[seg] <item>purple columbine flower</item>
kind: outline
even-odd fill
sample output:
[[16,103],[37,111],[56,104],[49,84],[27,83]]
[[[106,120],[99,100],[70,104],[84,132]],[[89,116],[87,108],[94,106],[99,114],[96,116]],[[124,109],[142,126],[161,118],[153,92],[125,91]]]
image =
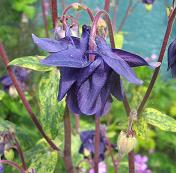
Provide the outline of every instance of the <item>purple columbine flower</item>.
[[146,4],[153,4],[155,0],[143,0],[142,2]]
[[146,156],[142,156],[138,154],[136,155],[135,156],[135,167],[136,173],[152,173],[150,169],[148,169],[147,160],[148,162],[148,157]]
[[[28,76],[29,72],[23,68],[15,67],[13,69],[14,74],[15,73],[17,80],[18,80],[21,87],[23,89],[25,88],[25,84],[24,81],[26,81]],[[13,84],[12,80],[11,80],[10,76],[6,75],[0,78],[0,83],[2,84],[5,91],[8,91],[9,89]]]
[[[72,112],[77,114],[94,115],[100,116],[108,113],[111,105],[112,99],[112,95],[116,97],[119,100],[123,100],[123,90],[122,85],[120,79],[120,75],[129,81],[129,82],[137,84],[142,84],[142,81],[137,78],[134,73],[131,67],[143,66],[145,65],[150,66],[147,62],[139,56],[122,50],[116,49],[112,49],[107,45],[105,40],[101,37],[96,37],[96,51],[90,52],[88,48],[89,42],[89,37],[91,28],[89,26],[83,25],[82,30],[82,34],[81,38],[74,37],[70,36],[70,30],[71,29],[67,28],[65,37],[61,39],[57,40],[53,40],[45,38],[41,39],[33,35],[33,39],[36,44],[42,49],[50,53],[50,55],[45,59],[40,62],[45,65],[60,67],[61,77],[60,81],[59,90],[58,101],[62,100],[67,93],[67,97],[66,99],[68,106]],[[96,55],[95,60],[92,62],[89,61],[89,57],[90,53]]]
[[171,69],[171,73],[174,78],[176,78],[176,39],[169,45],[168,52],[168,70]]
[[[94,157],[94,152],[95,154],[94,148],[95,148],[94,144],[95,138],[94,140],[95,136],[95,131],[93,130],[89,130],[91,131],[85,131],[81,132],[80,136],[82,144],[81,145],[79,151],[79,153],[84,154],[85,154],[85,150],[89,151],[91,156],[91,159],[95,158]],[[99,161],[103,161],[105,157],[104,155],[106,150],[106,141],[104,136],[100,133],[100,140],[99,155]],[[88,156],[83,155],[86,157]]]

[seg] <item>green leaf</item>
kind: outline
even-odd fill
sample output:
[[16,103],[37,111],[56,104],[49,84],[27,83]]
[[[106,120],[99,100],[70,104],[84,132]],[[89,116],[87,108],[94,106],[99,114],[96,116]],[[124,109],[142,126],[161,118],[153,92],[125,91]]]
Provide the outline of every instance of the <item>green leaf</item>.
[[148,130],[148,125],[146,119],[143,117],[141,117],[138,121],[134,123],[133,128],[135,131],[137,136],[143,138],[141,139],[145,139],[147,135],[149,128]]
[[40,71],[50,71],[55,68],[51,67],[45,66],[39,63],[41,62],[39,60],[44,58],[45,57],[37,56],[29,56],[25,57],[17,58],[11,61],[8,65],[13,65],[26,68],[33,70]]
[[[29,151],[25,153],[26,158],[31,159],[28,161],[31,161],[30,168],[33,168],[36,172],[41,173],[53,173],[55,169],[57,162],[58,157],[58,153],[55,151],[50,151],[44,140],[40,140],[40,142],[30,150]],[[28,156],[30,157],[27,157]]]
[[5,95],[5,92],[1,90],[0,91],[0,100],[2,100]]
[[144,117],[148,123],[152,125],[161,129],[162,130],[167,131],[176,132],[176,120],[165,114],[164,114],[157,110],[152,108],[147,108],[144,113]]
[[60,102],[59,103],[57,99],[58,93],[58,87],[60,75],[58,70],[54,69],[46,74],[44,74],[40,82],[39,87],[39,96],[40,116],[40,120],[46,132],[50,137],[50,138],[55,139],[58,135],[58,137],[62,142],[64,130],[63,123],[63,116],[65,107],[65,103],[64,101]]

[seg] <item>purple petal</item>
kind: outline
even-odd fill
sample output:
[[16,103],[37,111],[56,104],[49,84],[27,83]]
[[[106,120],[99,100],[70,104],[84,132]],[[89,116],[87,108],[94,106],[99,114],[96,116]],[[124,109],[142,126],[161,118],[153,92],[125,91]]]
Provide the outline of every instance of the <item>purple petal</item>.
[[91,78],[90,78],[83,83],[82,84],[79,89],[78,92],[78,96],[79,100],[78,104],[81,111],[82,112],[87,115],[91,115],[95,114],[97,110],[96,109],[96,102],[98,98],[99,93],[100,95],[101,90],[105,84],[106,80],[107,80],[109,68],[102,62],[96,70],[92,75]]
[[83,58],[83,52],[79,49],[77,49],[73,47],[68,49],[67,49],[63,51],[55,53],[53,53],[46,58],[40,61],[41,63],[41,64],[49,66],[64,67],[82,68],[89,65],[89,62],[85,59],[87,58]]
[[90,26],[83,25],[82,28],[82,35],[80,41],[80,48],[84,51],[88,50],[88,49],[89,43],[88,45],[89,41],[89,40],[91,28]]
[[125,61],[127,62],[130,67],[145,66],[149,66],[149,64],[141,57],[135,54],[119,49],[112,49],[113,53],[114,53]]
[[95,131],[93,130],[90,130],[86,131],[82,131],[80,134],[81,141],[83,142],[89,139],[89,138],[92,139],[92,143],[93,141],[93,137],[95,133]]
[[106,102],[102,110],[102,107],[101,109],[101,113],[102,114],[98,113],[95,115],[100,116],[108,114],[109,110],[110,111],[112,103],[112,99],[110,95]]
[[64,67],[60,69],[61,75],[59,86],[59,91],[58,100],[61,101],[64,97],[73,84],[75,83],[77,78],[77,74],[78,74],[80,69],[72,68],[66,68]]
[[117,74],[115,74],[114,71],[111,77],[113,78],[113,85],[111,91],[112,95],[117,99],[121,101],[123,100],[124,96],[124,92],[122,82],[120,79],[120,76]]
[[67,49],[69,41],[68,43],[68,40],[65,38],[64,38],[58,41],[57,40],[53,40],[48,38],[39,38],[33,34],[32,33],[32,38],[35,44],[41,49],[48,52],[52,53],[60,51]]
[[139,84],[139,85],[143,83],[141,80],[136,77],[134,72],[133,71],[126,62],[115,54],[111,52],[107,51],[106,52],[105,51],[103,55],[102,53],[102,57],[107,64],[117,73],[121,76],[128,80],[128,81],[132,83]]
[[100,59],[96,59],[96,60],[92,62],[89,66],[86,67],[81,70],[80,71],[79,78],[77,80],[77,85],[80,86],[82,82],[83,83],[91,74],[92,76],[92,72],[93,74],[97,68],[98,68],[102,61]]
[[168,69],[170,69],[172,65],[176,63],[176,39],[169,45],[168,52]]
[[67,104],[69,108],[73,113],[81,115],[82,113],[79,108],[78,106],[78,102],[77,98],[76,89],[75,85],[71,87],[73,88],[70,90],[69,91],[67,94],[67,97],[66,98]]
[[8,86],[12,85],[12,81],[10,77],[6,75],[6,76],[1,77],[0,79],[0,83],[1,83],[6,86]]
[[176,62],[173,66],[172,64],[171,71],[171,73],[173,78],[176,78]]

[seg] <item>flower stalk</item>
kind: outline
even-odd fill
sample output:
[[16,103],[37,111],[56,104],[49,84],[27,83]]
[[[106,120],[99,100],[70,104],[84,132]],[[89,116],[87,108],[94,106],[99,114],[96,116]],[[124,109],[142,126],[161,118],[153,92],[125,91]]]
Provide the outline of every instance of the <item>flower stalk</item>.
[[122,29],[126,21],[127,17],[128,17],[132,7],[133,1],[131,0],[129,0],[129,2],[125,15],[120,24],[118,30],[118,32],[122,31]]
[[15,169],[19,171],[17,172],[24,173],[25,173],[25,170],[24,170],[15,162],[7,160],[0,160],[1,165],[2,164],[6,164],[11,166],[15,168],[17,168]]
[[68,173],[72,173],[74,172],[73,167],[71,155],[71,126],[70,117],[69,110],[66,104],[64,115],[64,158],[65,168],[67,172]]
[[26,171],[27,170],[27,166],[25,160],[23,152],[17,139],[14,133],[10,134],[12,135],[12,139],[15,141],[16,147],[17,150],[22,164],[23,169]]
[[18,93],[20,98],[21,98],[22,102],[30,116],[30,117],[42,136],[47,142],[51,147],[52,149],[57,151],[62,155],[63,155],[61,151],[52,141],[46,134],[43,129],[43,128],[33,112],[31,107],[24,94],[18,83],[14,73],[10,66],[8,66],[9,61],[4,48],[2,43],[0,43],[0,55],[6,67],[8,73]]
[[51,7],[52,19],[53,27],[54,29],[57,25],[58,16],[57,11],[57,0],[51,0]]
[[[110,18],[107,12],[103,10],[102,10],[98,12],[95,17],[93,22],[91,31],[90,36],[89,44],[89,48],[92,52],[94,49],[94,41],[96,36],[97,30],[97,25],[99,20],[102,15],[106,16],[105,17],[105,20],[108,26],[109,35],[111,44],[112,49],[113,48],[115,48],[114,36],[113,35],[113,30]],[[100,118],[98,117],[96,117],[96,122],[95,139],[95,159],[94,164],[95,162],[94,168],[94,172],[97,173],[98,173],[98,169],[99,155],[99,151],[100,135]],[[94,55],[90,55],[90,57],[89,57],[91,61],[94,61]],[[116,173],[116,168],[114,163],[114,168]]]
[[44,23],[45,29],[46,38],[47,37],[49,37],[48,24],[46,13],[45,0],[43,0],[41,1],[42,11],[42,15]]
[[[161,49],[158,60],[158,62],[162,63],[164,56],[165,52],[168,42],[172,29],[172,28],[176,14],[176,8],[174,9],[173,9],[171,13],[169,18],[167,27],[165,35],[163,41]],[[147,90],[137,110],[138,116],[139,116],[143,109],[150,95],[155,83],[159,73],[160,69],[161,66],[160,66],[156,68],[153,74],[152,78],[150,82]]]
[[107,13],[109,13],[110,7],[110,0],[105,0],[104,9]]
[[116,0],[113,8],[113,19],[112,23],[114,32],[116,32],[116,28],[117,14],[118,6],[119,0]]

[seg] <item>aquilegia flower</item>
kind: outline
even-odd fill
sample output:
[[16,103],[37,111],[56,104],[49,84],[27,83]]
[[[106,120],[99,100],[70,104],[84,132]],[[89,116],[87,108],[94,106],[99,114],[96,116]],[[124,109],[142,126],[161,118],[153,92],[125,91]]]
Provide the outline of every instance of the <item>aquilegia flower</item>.
[[136,155],[135,156],[135,169],[136,173],[152,173],[150,169],[148,169],[147,160],[148,162],[148,157],[146,156],[142,156],[138,154]]
[[[77,114],[94,115],[100,116],[108,113],[111,105],[112,99],[112,95],[116,97],[119,101],[123,99],[123,90],[122,85],[120,79],[120,75],[129,81],[129,82],[137,84],[142,84],[142,81],[137,78],[134,73],[131,67],[143,66],[145,65],[150,66],[147,62],[139,56],[125,51],[116,49],[112,49],[107,45],[105,40],[101,37],[96,37],[96,51],[90,52],[88,48],[89,43],[90,27],[83,24],[82,30],[82,34],[81,38],[74,37],[70,36],[70,32],[69,28],[67,28],[65,37],[59,40],[53,40],[45,38],[41,39],[33,35],[33,39],[36,44],[42,49],[50,53],[48,57],[40,62],[45,65],[60,67],[61,77],[59,86],[59,90],[58,101],[62,100],[67,94],[66,100],[69,108],[72,112]],[[93,62],[89,61],[89,57],[90,53],[95,55],[95,59]]]
[[[95,147],[94,144],[95,138],[94,140],[95,136],[95,131],[93,130],[89,130],[91,131],[85,131],[81,132],[80,136],[82,144],[81,145],[79,151],[79,153],[83,154],[85,158],[89,157],[89,155],[92,160],[94,158],[95,150],[94,152]],[[106,142],[105,138],[102,134],[101,132],[100,134],[100,139],[99,156],[99,161],[103,161],[105,157],[104,155],[106,150]]]
[[[14,72],[19,83],[21,88],[24,89],[25,87],[25,83],[24,83],[27,79],[29,72],[23,68],[15,67],[13,68],[13,72]],[[12,85],[13,87],[13,83],[10,77],[11,76],[6,75],[0,78],[0,82],[3,86],[4,90],[7,91],[9,90]]]
[[174,78],[176,78],[176,39],[169,45],[168,52],[168,70],[171,69],[171,73]]

